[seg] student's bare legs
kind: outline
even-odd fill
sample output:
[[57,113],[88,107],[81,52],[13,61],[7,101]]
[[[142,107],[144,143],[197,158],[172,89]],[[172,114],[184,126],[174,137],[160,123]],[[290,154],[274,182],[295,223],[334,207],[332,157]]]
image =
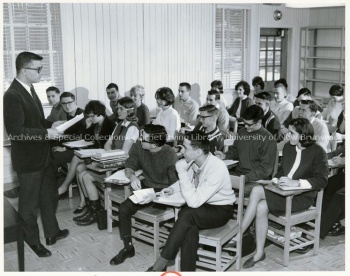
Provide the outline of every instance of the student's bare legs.
[[88,196],[85,190],[83,190],[82,179],[83,175],[87,172],[85,163],[82,163],[78,165],[76,169],[76,178],[78,186],[79,194],[80,198],[80,202],[78,206],[78,208],[83,208],[86,204],[85,197],[89,197]]
[[96,180],[88,173],[84,174],[82,178],[83,178],[83,182],[84,188],[86,191],[90,200],[98,200],[99,198],[99,196],[98,191],[96,187],[92,182]]
[[250,196],[248,205],[245,213],[242,224],[242,231],[245,232],[255,217],[256,239],[256,246],[257,244],[256,252],[254,256],[254,261],[259,260],[264,253],[264,248],[266,237],[268,225],[268,207],[266,201],[264,189],[262,186],[257,186],[252,189]]
[[76,169],[78,165],[83,163],[85,162],[76,156],[74,156],[71,162],[65,179],[61,186],[59,187],[58,191],[59,195],[63,194],[64,193],[68,190],[69,185],[70,185],[74,178],[76,173]]

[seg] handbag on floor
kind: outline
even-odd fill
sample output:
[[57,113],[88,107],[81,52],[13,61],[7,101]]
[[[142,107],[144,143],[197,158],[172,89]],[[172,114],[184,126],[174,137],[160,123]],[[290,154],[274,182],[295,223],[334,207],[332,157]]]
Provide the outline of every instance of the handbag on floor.
[[107,210],[102,210],[98,212],[97,221],[97,225],[99,230],[103,230],[107,229]]

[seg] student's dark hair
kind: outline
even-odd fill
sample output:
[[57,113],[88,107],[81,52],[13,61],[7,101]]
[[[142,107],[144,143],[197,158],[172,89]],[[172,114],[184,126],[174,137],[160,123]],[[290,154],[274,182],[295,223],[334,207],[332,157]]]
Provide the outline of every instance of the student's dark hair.
[[56,94],[60,94],[60,91],[57,87],[51,86],[46,89],[46,93],[50,91],[54,91]]
[[281,85],[285,87],[286,90],[288,87],[288,85],[286,79],[282,78],[274,82],[274,86],[275,88],[281,86]]
[[145,124],[143,131],[149,134],[149,141],[159,147],[163,146],[166,142],[167,138],[167,133],[165,127],[161,125],[151,124],[147,124],[146,126]]
[[252,80],[252,84],[253,86],[258,85],[262,88],[260,89],[264,89],[265,85],[265,84],[263,80],[260,76],[255,76]]
[[255,124],[256,123],[264,117],[264,114],[263,110],[260,106],[256,105],[250,105],[246,110],[243,116],[244,119],[247,120],[253,120]]
[[209,154],[210,150],[210,143],[207,134],[199,130],[195,130],[195,131],[190,132],[185,135],[185,138],[191,142],[191,144],[192,148],[197,149],[203,149],[201,150],[205,153],[203,154]]
[[271,101],[271,97],[270,93],[263,91],[265,92],[261,92],[255,95],[255,98],[257,98],[265,100]]
[[244,91],[244,95],[247,95],[247,97],[250,93],[250,85],[245,81],[241,81],[237,83],[235,87],[235,90],[238,90],[239,87],[243,87]]
[[209,113],[210,114],[217,116],[219,112],[219,110],[213,105],[206,105],[199,107],[199,111],[205,111]]
[[117,106],[118,104],[120,105],[127,109],[127,112],[128,114],[126,118],[128,121],[132,121],[137,122],[138,120],[137,116],[136,115],[137,110],[136,105],[136,103],[131,99],[133,98],[127,97],[121,97],[117,102]]
[[215,95],[215,100],[218,100],[216,101],[220,100],[220,92],[219,92],[216,90],[212,89],[208,91],[208,95]]
[[158,99],[158,98],[165,101],[166,102],[166,106],[172,105],[174,103],[175,99],[175,97],[172,91],[169,87],[162,87],[158,89],[155,94],[155,98]]
[[75,100],[75,95],[70,92],[63,92],[60,96],[60,100],[62,100],[62,98],[69,97],[73,99],[74,102]]
[[191,91],[191,85],[189,83],[185,82],[182,82],[178,85],[181,87],[186,87],[187,89],[187,91]]
[[106,89],[110,89],[115,88],[117,92],[118,91],[119,91],[118,85],[114,83],[112,83],[108,84],[108,86],[106,88]]
[[311,112],[315,112],[315,114],[318,110],[318,107],[316,103],[312,100],[303,100],[299,103],[306,105],[308,105],[310,109]]
[[344,90],[342,86],[338,85],[333,85],[330,87],[329,94],[332,96],[343,96],[344,92]]
[[310,95],[311,97],[311,92],[308,88],[304,87],[305,88],[302,88],[298,91],[297,98],[302,95]]
[[43,58],[43,57],[34,53],[23,51],[25,52],[21,52],[16,58],[16,69],[17,73],[19,73],[21,69],[25,67],[33,60],[37,60],[41,61]]
[[221,80],[215,80],[211,82],[211,87],[213,90],[215,86],[216,87],[219,89],[220,93],[223,93],[220,91],[223,91],[223,84]]
[[90,100],[85,107],[85,114],[87,114],[87,115],[91,113],[98,116],[105,116],[106,114],[106,108],[104,104],[97,100]]
[[292,119],[289,124],[289,126],[293,126],[295,130],[300,136],[299,141],[301,145],[301,146],[306,147],[310,146],[316,142],[314,138],[314,129],[312,125],[308,119],[302,118],[295,118],[297,119]]

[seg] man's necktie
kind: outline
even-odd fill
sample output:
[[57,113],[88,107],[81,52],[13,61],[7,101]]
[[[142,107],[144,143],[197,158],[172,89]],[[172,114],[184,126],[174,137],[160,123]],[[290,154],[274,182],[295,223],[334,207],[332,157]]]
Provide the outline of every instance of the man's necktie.
[[33,86],[32,84],[30,87],[30,89],[31,93],[34,100],[35,90]]

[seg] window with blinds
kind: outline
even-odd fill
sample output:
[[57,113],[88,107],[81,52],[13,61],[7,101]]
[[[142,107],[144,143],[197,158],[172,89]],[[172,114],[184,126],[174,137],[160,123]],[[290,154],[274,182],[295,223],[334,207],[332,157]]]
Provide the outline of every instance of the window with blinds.
[[41,82],[34,85],[37,93],[43,104],[47,103],[46,92],[46,88],[50,86],[57,86],[62,92],[64,87],[63,78],[62,51],[61,34],[61,25],[60,4],[38,3],[3,3],[3,58],[4,62],[3,81],[4,91],[6,91],[16,75],[15,60],[18,54],[23,51],[30,51],[43,56],[43,66]]
[[248,75],[249,57],[248,49],[249,49],[250,23],[250,10],[246,9],[240,9],[222,8],[218,7],[216,11],[215,49],[215,79],[220,79],[223,83],[224,89],[233,89],[238,82],[246,79]]

